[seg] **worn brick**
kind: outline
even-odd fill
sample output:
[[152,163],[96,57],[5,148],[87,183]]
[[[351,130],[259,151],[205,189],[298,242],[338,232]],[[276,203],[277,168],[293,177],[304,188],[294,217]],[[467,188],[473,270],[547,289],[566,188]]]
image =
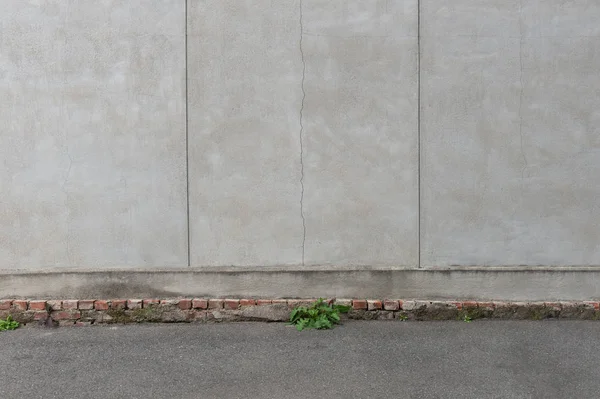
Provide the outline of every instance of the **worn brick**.
[[596,310],[600,310],[600,303],[598,302],[586,301],[583,303],[592,307]]
[[370,310],[381,310],[383,306],[382,307],[382,302],[379,300],[367,300],[367,309]]
[[411,311],[415,308],[416,304],[416,301],[410,300],[401,300],[400,302],[399,300],[400,309],[404,310]]
[[352,307],[352,301],[351,299],[337,298],[335,300],[335,304],[338,305],[344,306],[348,306]]
[[310,307],[314,302],[314,300],[308,299],[289,299],[291,300],[287,300],[288,308],[293,309],[297,307]]
[[78,321],[73,324],[76,327],[84,327],[91,326],[93,323],[90,321]]
[[10,309],[12,304],[12,300],[6,299],[2,300],[0,300],[0,310],[8,310]]
[[390,311],[395,311],[399,310],[399,302],[400,301],[396,300],[385,299],[383,302],[383,306],[385,310]]
[[208,304],[208,309],[222,309],[224,305],[224,300],[222,299],[209,299]]
[[48,300],[47,303],[50,310],[62,310],[62,301],[60,300]]
[[451,302],[458,310],[462,310],[463,306],[463,302],[459,302],[457,301],[455,302]]
[[29,310],[46,310],[46,301],[40,300],[33,300],[29,302]]
[[14,300],[13,299],[12,306],[14,309],[23,311],[27,310],[28,304],[26,300]]
[[111,309],[119,309],[123,310],[127,308],[126,307],[127,301],[125,300],[118,299],[116,300],[112,300],[110,301],[110,305]]
[[57,320],[76,320],[81,318],[81,313],[78,311],[59,311],[57,312],[53,312],[51,315],[52,319]]
[[62,308],[65,309],[78,309],[78,300],[66,300],[62,301]]
[[495,306],[493,302],[478,302],[478,307],[481,308],[485,309],[492,310],[496,307]]
[[273,299],[271,302],[271,304],[274,304],[287,305],[287,300],[285,299]]
[[235,299],[225,299],[224,302],[224,308],[234,310],[239,308],[239,300]]
[[478,307],[478,303],[475,301],[464,301],[462,304],[463,308],[476,308]]
[[240,306],[254,306],[256,303],[257,302],[253,299],[241,299],[240,302]]
[[97,310],[108,310],[110,305],[109,301],[103,300],[96,300],[94,303],[94,308]]
[[257,305],[269,305],[273,302],[271,300],[263,299],[258,299],[256,302]]
[[94,309],[94,304],[95,300],[80,300],[78,304],[78,308],[81,310],[90,310]]
[[160,300],[158,299],[144,299],[143,302],[143,308],[147,308],[155,306],[157,306],[160,304]]
[[191,309],[192,305],[192,300],[190,299],[180,299],[178,303],[178,305],[179,309],[183,310],[187,310]]
[[355,299],[353,300],[352,301],[352,305],[354,310],[366,310],[368,307],[367,301],[365,300],[361,300]]
[[45,321],[48,317],[48,313],[44,311],[45,312],[35,312],[34,315],[34,320],[43,321]]
[[194,298],[192,301],[192,307],[195,309],[207,309],[208,307],[208,300],[206,299]]
[[142,307],[142,300],[140,299],[131,299],[127,300],[127,308],[130,309],[141,309]]

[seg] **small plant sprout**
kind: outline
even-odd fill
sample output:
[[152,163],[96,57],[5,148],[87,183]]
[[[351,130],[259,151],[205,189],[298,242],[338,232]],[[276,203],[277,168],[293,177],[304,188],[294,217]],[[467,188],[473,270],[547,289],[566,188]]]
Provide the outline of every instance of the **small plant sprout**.
[[346,313],[350,310],[350,306],[336,305],[330,305],[321,298],[309,307],[300,306],[293,309],[290,316],[290,324],[295,325],[298,331],[302,331],[304,329],[329,329],[333,328],[335,324],[339,324],[340,320],[340,313]]
[[0,331],[5,331],[14,330],[18,328],[19,327],[19,323],[17,321],[13,320],[11,316],[9,314],[5,320],[0,319]]

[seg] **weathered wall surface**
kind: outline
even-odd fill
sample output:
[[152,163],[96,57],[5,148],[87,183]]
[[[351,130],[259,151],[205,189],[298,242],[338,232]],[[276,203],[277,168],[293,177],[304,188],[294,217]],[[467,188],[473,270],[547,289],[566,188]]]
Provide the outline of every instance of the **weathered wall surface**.
[[365,264],[417,266],[418,254],[417,11],[416,0],[366,2],[359,0],[333,2],[326,0],[282,1],[258,0],[249,2],[215,0],[211,1],[190,1],[188,14],[190,190],[191,265]]
[[185,4],[180,0],[126,1],[3,0],[0,9],[0,160],[0,269],[34,269],[56,267],[163,267],[187,265],[185,97]]
[[[189,0],[107,1],[3,0],[0,16],[0,195],[0,270],[75,270],[184,268],[277,266],[284,268],[320,266],[341,272],[345,267],[388,270],[464,266],[599,266],[600,127],[600,4],[593,0],[345,0]],[[459,292],[461,284],[454,279],[443,293]]]
[[450,7],[446,1],[421,0],[421,102],[422,266],[479,265],[600,265],[600,201],[600,78],[600,3],[592,0],[541,0],[455,1]]

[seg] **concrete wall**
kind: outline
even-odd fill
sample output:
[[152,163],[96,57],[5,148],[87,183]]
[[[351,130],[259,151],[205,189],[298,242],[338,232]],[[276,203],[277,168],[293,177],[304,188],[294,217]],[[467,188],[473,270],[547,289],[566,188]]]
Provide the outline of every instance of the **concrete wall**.
[[34,269],[56,267],[94,268],[99,267],[163,267],[187,265],[185,94],[185,4],[179,0],[111,1],[85,0],[2,0],[0,7],[0,148],[0,268],[5,269]]
[[267,266],[298,268],[320,265],[326,268],[432,269],[465,266],[600,266],[600,95],[600,4],[594,0],[282,0],[77,0],[2,0],[0,17],[0,208],[0,270],[154,270],[232,266],[239,269]]
[[421,0],[421,102],[422,266],[480,265],[600,265],[600,95],[600,3],[593,0],[476,0],[449,2],[438,0]]

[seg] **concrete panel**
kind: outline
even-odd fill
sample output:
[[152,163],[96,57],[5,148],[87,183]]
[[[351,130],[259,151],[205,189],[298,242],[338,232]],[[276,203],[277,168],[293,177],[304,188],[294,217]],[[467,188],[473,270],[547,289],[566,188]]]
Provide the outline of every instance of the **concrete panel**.
[[417,30],[417,0],[373,1],[352,0],[348,1],[304,0],[302,6],[303,27],[302,50],[305,67],[302,123],[304,186],[303,211],[306,229],[304,264],[367,265],[395,265],[416,266],[418,262],[418,227]]
[[302,94],[302,60],[299,48],[300,32],[300,3],[295,1],[188,0],[189,152],[191,263],[196,266],[219,265],[269,265],[301,263],[303,232],[301,213],[300,115]]
[[[597,72],[600,67],[600,41],[596,22],[600,16],[600,7],[591,1],[538,1],[508,2],[504,0],[480,2],[469,1],[457,2],[450,9],[438,1],[423,0],[422,27],[427,34],[422,39],[422,168],[422,266],[479,265],[600,265],[600,227],[598,197],[600,193],[600,120],[598,92],[600,88]],[[479,35],[483,28],[469,24],[463,11],[475,5],[480,13],[506,22],[506,30],[486,30],[486,37]],[[440,24],[440,15],[446,15],[454,26],[464,28],[444,31],[444,24]],[[511,23],[516,14],[519,23],[516,27]]]
[[176,0],[132,1],[37,1],[3,0],[0,15],[0,125],[0,155],[3,165],[0,175],[0,269],[33,269],[53,267],[183,266],[187,264],[185,157],[185,39],[185,3]]
[[527,267],[505,268],[454,268],[449,270],[346,267],[327,268],[306,266],[297,267],[261,268],[236,266],[236,267],[170,269],[166,270],[100,270],[81,272],[72,271],[24,273],[0,273],[0,298],[44,298],[48,299],[119,298],[219,297],[224,298],[311,298],[323,297],[342,298],[392,298],[409,299],[542,301],[573,300],[579,301],[600,299],[600,268],[545,268]]

